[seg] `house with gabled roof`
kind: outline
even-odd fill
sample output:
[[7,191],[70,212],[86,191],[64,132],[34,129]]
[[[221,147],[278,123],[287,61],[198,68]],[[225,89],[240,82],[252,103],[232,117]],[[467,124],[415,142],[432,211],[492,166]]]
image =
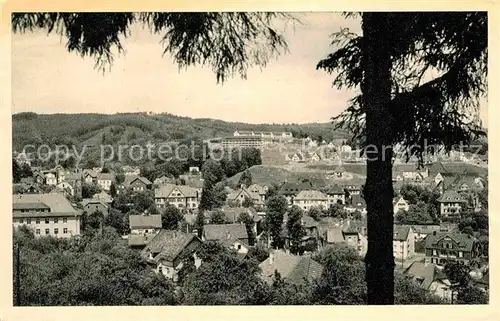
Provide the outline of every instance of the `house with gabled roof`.
[[337,184],[335,184],[326,188],[325,188],[323,192],[325,193],[328,199],[328,203],[329,205],[338,204],[342,204],[342,205],[346,203],[345,195],[345,191]]
[[97,193],[92,196],[93,199],[98,199],[109,205],[111,204],[113,200],[111,196],[107,193],[104,191],[100,191],[102,192]]
[[109,208],[110,208],[109,204],[108,204],[102,200],[97,198],[88,198],[82,200],[82,204],[84,211],[86,211],[88,215],[92,214],[96,212],[100,212],[106,215],[109,213]]
[[46,193],[44,194],[17,194],[13,195],[13,224],[14,228],[24,225],[33,230],[35,237],[44,236],[48,236],[68,238],[72,236],[80,234],[81,218],[82,211],[75,209],[69,201],[63,194],[57,193]]
[[277,249],[276,251],[271,251],[269,257],[264,261],[259,264],[261,271],[260,278],[269,284],[272,284],[274,278],[275,272],[278,272],[283,279],[290,283],[297,285],[301,285],[307,282],[311,282],[319,278],[323,271],[323,266],[319,263],[313,260],[310,255],[304,256],[298,256],[286,253]]
[[413,230],[411,226],[407,225],[394,225],[393,230],[393,251],[395,259],[399,261],[403,261],[413,256],[415,252],[415,235]]
[[480,254],[480,244],[478,240],[472,236],[467,234],[456,232],[437,232],[435,231],[426,237],[425,242],[425,258],[426,262],[443,265],[450,261],[458,261],[467,264],[473,259],[478,257]]
[[108,191],[110,190],[111,185],[114,180],[114,174],[112,173],[105,173],[99,172],[101,173],[97,173],[95,180],[97,185],[101,187],[103,190]]
[[451,300],[452,291],[451,290],[451,283],[446,276],[443,271],[434,264],[430,263],[415,261],[409,267],[404,270],[403,275],[410,277],[418,286],[443,299],[448,301]]
[[282,185],[278,194],[284,196],[289,204],[293,204],[293,201],[296,195],[302,190],[314,189],[313,188],[313,184],[309,181],[303,181],[299,182],[286,182]]
[[226,201],[229,202],[235,202],[241,205],[245,200],[245,199],[249,199],[253,200],[254,204],[257,205],[261,205],[264,203],[263,196],[256,193],[255,193],[248,188],[243,187],[239,189],[232,192],[227,195]]
[[213,242],[235,239],[248,243],[248,234],[245,225],[240,223],[235,223],[231,224],[210,224],[204,225],[203,230],[202,241]]
[[357,211],[359,211],[363,216],[367,214],[367,211],[366,202],[363,197],[360,196],[362,195],[354,194],[356,195],[352,195],[350,200],[348,204],[344,205],[344,210],[348,213],[353,213]]
[[155,189],[155,203],[158,208],[165,208],[168,204],[172,204],[179,209],[184,210],[191,211],[195,210],[199,207],[199,203],[201,195],[197,190],[191,187],[183,185],[163,184]]
[[152,214],[148,215],[144,214],[137,215],[129,215],[129,220],[130,234],[154,234],[158,232],[162,227],[162,219],[160,214]]
[[285,159],[285,160],[295,162],[302,162],[306,159],[305,158],[303,154],[298,152],[293,152],[295,153],[290,153],[286,154]]
[[460,215],[461,211],[465,208],[467,201],[459,194],[453,190],[446,190],[443,194],[437,201],[440,205],[440,213],[442,217],[456,216]]
[[306,190],[302,190],[297,194],[293,200],[293,205],[297,205],[302,209],[306,211],[313,207],[324,208],[326,209],[329,205],[327,196],[319,190],[308,189]]
[[195,260],[195,268],[201,267],[201,261],[196,255],[196,251],[202,246],[202,241],[195,235],[191,233],[185,233],[174,230],[161,230],[156,234],[140,252],[140,256],[154,269],[156,273],[161,273],[167,278],[171,279],[176,283],[178,280],[178,274],[180,270],[184,265],[184,259],[192,255]]
[[405,200],[402,196],[400,196],[393,199],[393,203],[394,209],[393,208],[394,214],[395,215],[397,215],[398,212],[403,211],[409,211],[410,206],[409,202]]

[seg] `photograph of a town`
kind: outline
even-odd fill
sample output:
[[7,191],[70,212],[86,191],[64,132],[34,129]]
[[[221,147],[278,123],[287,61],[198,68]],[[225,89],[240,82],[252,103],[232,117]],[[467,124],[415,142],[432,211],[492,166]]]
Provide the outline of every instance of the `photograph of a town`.
[[12,14],[12,274],[13,306],[304,305],[436,305],[489,304],[488,133],[487,92],[488,12],[318,12],[314,13],[252,12],[31,12]]

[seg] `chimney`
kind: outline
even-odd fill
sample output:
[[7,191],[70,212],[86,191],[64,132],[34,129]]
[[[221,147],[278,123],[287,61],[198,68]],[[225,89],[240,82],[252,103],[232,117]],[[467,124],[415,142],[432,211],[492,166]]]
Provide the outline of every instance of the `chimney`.
[[274,264],[274,252],[272,251],[270,251],[269,256],[269,264],[272,265]]

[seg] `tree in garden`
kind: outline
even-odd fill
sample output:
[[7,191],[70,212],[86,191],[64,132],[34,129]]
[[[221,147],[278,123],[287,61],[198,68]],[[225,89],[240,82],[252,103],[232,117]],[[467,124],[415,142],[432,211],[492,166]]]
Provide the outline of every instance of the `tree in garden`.
[[328,215],[331,217],[337,218],[341,218],[343,219],[347,218],[347,214],[344,210],[342,206],[340,204],[336,203],[329,206],[328,211]]
[[199,238],[202,238],[203,232],[203,227],[205,224],[205,218],[204,211],[201,209],[200,208],[197,214],[195,223],[195,227],[197,230],[197,234]]
[[248,237],[248,242],[250,246],[254,246],[255,244],[255,236],[253,228],[254,224],[254,221],[247,211],[241,212],[237,220],[245,225]]
[[319,221],[320,219],[321,211],[318,207],[314,206],[312,207],[311,207],[307,213],[307,215],[313,218],[314,220]]
[[111,209],[106,217],[104,217],[104,225],[114,227],[120,235],[124,235],[129,233],[129,226],[128,221],[124,218],[127,216],[128,218],[128,215],[126,215],[119,211],[115,209]]
[[82,198],[92,198],[93,196],[94,195],[100,192],[101,192],[101,188],[98,185],[94,184],[83,184],[82,187]]
[[245,197],[245,198],[241,204],[241,206],[246,208],[253,207],[255,204],[254,200],[248,197]]
[[306,233],[303,225],[302,224],[302,220],[303,212],[301,208],[295,205],[290,208],[288,212],[288,218],[286,224],[287,231],[290,248],[290,252],[293,254],[298,254],[301,252],[302,240]]
[[22,169],[19,165],[15,159],[12,159],[12,165],[13,179],[13,183],[19,183],[21,179],[22,175]]
[[282,232],[284,217],[288,207],[286,199],[282,196],[274,196],[267,200],[266,205],[267,209],[265,218],[264,222],[267,231],[272,240],[271,245],[274,248],[282,248],[284,245],[284,241],[283,237]]
[[210,224],[224,224],[226,221],[226,217],[224,213],[220,210],[215,210],[211,212],[210,219]]
[[313,301],[318,304],[365,304],[366,300],[366,285],[364,281],[364,265],[355,250],[345,245],[337,245],[335,246],[326,248],[314,256],[314,259],[324,267],[323,273],[317,282],[313,292]]
[[110,196],[114,198],[115,196],[116,198],[117,192],[116,186],[115,182],[112,182],[110,186]]
[[162,227],[163,229],[174,230],[178,228],[179,227],[179,223],[183,220],[183,216],[177,207],[171,204],[170,204],[165,207],[161,214],[162,218]]
[[250,187],[248,186],[252,185],[252,175],[250,171],[249,170],[245,170],[240,177],[239,182],[238,180],[238,185],[241,186]]
[[[367,266],[368,304],[394,304],[394,260],[392,252],[393,217],[392,196],[392,145],[399,142],[406,147],[413,146],[410,152],[422,160],[423,146],[442,144],[448,150],[461,142],[466,144],[483,133],[477,123],[469,121],[464,115],[477,116],[480,98],[485,96],[487,88],[487,14],[483,12],[389,13],[380,12],[374,13],[354,14],[361,17],[363,36],[358,36],[348,32],[338,33],[334,42],[340,48],[318,63],[317,68],[337,75],[333,84],[339,88],[361,88],[361,94],[351,100],[351,105],[337,118],[339,126],[346,127],[362,140],[367,160],[367,178],[364,190],[368,214],[368,251],[365,259]],[[437,71],[437,77],[432,78],[431,71]]]
[[125,176],[123,172],[118,172],[115,176],[115,183],[119,185],[123,183],[125,180]]

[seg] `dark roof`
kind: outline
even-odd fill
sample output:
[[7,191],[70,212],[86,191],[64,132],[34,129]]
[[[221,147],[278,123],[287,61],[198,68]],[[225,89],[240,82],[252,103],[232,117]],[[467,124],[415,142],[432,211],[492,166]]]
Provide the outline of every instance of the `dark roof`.
[[151,215],[129,215],[129,225],[131,229],[153,228],[161,228],[162,226],[161,215],[159,214],[153,214]]
[[452,190],[446,190],[443,194],[437,201],[442,203],[446,203],[450,202],[454,203],[455,202],[465,202],[467,201],[463,199],[461,195],[459,195],[456,191]]
[[415,261],[403,273],[413,277],[415,281],[417,281],[420,286],[425,289],[429,289],[432,283],[437,280],[442,280],[446,279],[445,275],[439,270],[435,264]]
[[139,180],[140,181],[146,185],[150,185],[153,183],[146,178],[141,176],[137,176],[139,177],[133,177],[135,178],[131,180],[129,184],[132,184],[135,180]]
[[196,235],[173,230],[161,230],[146,246],[141,252],[141,257],[148,259],[149,257],[149,253],[153,253],[153,261],[158,262],[161,260],[166,260],[171,262],[175,260],[193,240],[199,240]]
[[312,218],[313,217],[307,215],[303,215],[302,217],[302,221],[303,225],[305,228],[318,227],[318,222]]
[[77,210],[75,210],[67,198],[63,194],[55,193],[49,193],[45,194],[33,194],[13,195],[13,207],[18,208],[32,206],[39,203],[44,204],[39,206],[45,206],[42,208],[50,207],[51,212],[58,213],[69,213],[73,212],[76,214]]
[[296,195],[302,190],[307,190],[312,188],[313,187],[311,182],[285,182],[281,188],[279,194],[286,195]]
[[323,266],[314,260],[309,256],[297,256],[286,253],[282,251],[274,251],[272,264],[269,257],[259,265],[262,272],[262,278],[267,282],[272,282],[275,271],[278,271],[283,278],[289,282],[298,285],[303,284],[306,280],[310,281],[319,277],[320,277],[323,271]]
[[393,240],[401,241],[405,241],[408,239],[408,235],[411,227],[407,225],[394,225],[394,229]]
[[467,234],[462,233],[450,232],[438,232],[427,235],[426,239],[425,248],[435,248],[440,240],[448,236],[452,240],[457,243],[460,249],[464,251],[472,251],[474,243],[476,240],[475,238]]
[[206,241],[218,241],[226,239],[248,239],[247,231],[245,225],[237,223],[233,224],[208,224],[203,227],[203,231],[204,237]]
[[51,208],[47,205],[41,202],[35,202],[31,203],[28,202],[24,203],[14,203],[13,205],[13,209],[16,210],[32,209],[33,210],[45,209],[49,209]]
[[337,184],[330,186],[326,189],[325,188],[325,193],[329,195],[342,194],[344,194],[344,190]]

